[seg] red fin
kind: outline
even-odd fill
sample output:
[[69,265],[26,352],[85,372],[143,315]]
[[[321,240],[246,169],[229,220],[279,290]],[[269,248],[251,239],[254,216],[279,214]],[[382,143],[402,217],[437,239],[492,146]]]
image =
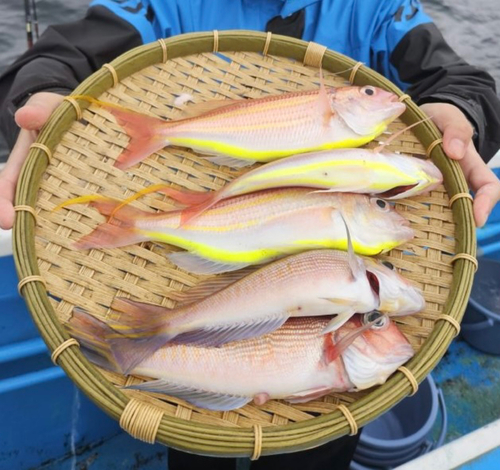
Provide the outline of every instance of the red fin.
[[126,205],[125,202],[109,198],[103,198],[97,200],[91,201],[90,205],[98,210],[101,215],[108,216],[113,216],[113,219],[119,220],[122,225],[133,226],[135,220],[154,215],[136,208]]
[[217,193],[216,191],[206,192],[189,191],[185,190],[179,190],[169,187],[157,187],[156,191],[160,192],[166,195],[177,202],[184,205],[189,206],[197,206],[205,203],[210,200],[212,200]]
[[128,145],[115,162],[115,167],[124,170],[143,160],[150,155],[168,145],[168,139],[162,134],[162,130],[170,124],[167,121],[131,110],[125,107],[112,103],[104,102],[90,97],[82,96],[78,96],[75,98],[81,98],[103,107],[115,117],[119,125],[123,127],[130,139]]
[[103,223],[97,227],[94,231],[75,242],[74,247],[77,249],[83,250],[95,248],[113,248],[136,244],[137,243],[148,240],[147,236],[138,232],[132,227],[121,227],[115,224]]
[[214,205],[219,201],[219,191],[199,192],[178,190],[171,188],[166,188],[158,190],[178,202],[189,207],[181,211],[180,227],[182,226],[200,215]]
[[139,218],[151,215],[138,209],[122,205],[120,201],[114,199],[97,196],[83,196],[85,197],[76,198],[59,205],[58,208],[67,206],[73,204],[88,202],[94,207],[103,215],[111,215],[115,213],[117,208],[121,208],[119,215],[113,218],[113,223],[104,223],[100,225],[92,232],[74,243],[74,248],[82,250],[96,248],[112,248],[124,246],[148,240],[147,235],[137,232],[134,227],[135,221]]
[[180,227],[199,216],[218,202],[218,197],[217,199],[215,192],[214,194],[215,196],[201,204],[191,207],[182,210],[181,214],[180,223]]

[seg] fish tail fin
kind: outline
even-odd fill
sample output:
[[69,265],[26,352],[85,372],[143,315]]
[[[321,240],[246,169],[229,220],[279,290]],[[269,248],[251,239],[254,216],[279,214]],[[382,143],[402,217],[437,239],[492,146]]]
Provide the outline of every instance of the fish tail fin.
[[112,329],[103,322],[94,317],[84,310],[76,307],[70,320],[66,323],[66,327],[71,336],[78,340],[82,351],[87,358],[92,362],[106,369],[113,371],[118,371],[118,365],[116,364],[110,347],[106,340],[106,338],[114,333]]
[[108,342],[112,352],[114,361],[122,374],[127,375],[131,373],[140,364],[147,359],[168,342],[168,338],[166,338],[162,335],[155,336],[150,338],[145,338],[133,339],[117,334],[109,338]]
[[165,188],[158,190],[176,201],[188,207],[181,211],[180,227],[197,217],[217,203],[220,199],[219,191],[200,192],[177,190],[173,188],[165,187]]
[[166,315],[170,315],[175,311],[168,308],[140,302],[136,302],[123,298],[116,298],[111,305],[112,312],[107,321],[109,326],[114,330],[115,334],[108,339],[115,360],[123,373],[127,374],[143,361],[176,336],[178,334],[169,331]]
[[130,139],[126,148],[120,155],[115,163],[115,167],[124,170],[143,160],[150,155],[168,145],[168,139],[162,134],[162,130],[168,126],[167,122],[161,119],[137,112],[114,103],[101,101],[91,97],[78,95],[73,98],[82,99],[98,105],[104,108],[112,114],[116,119],[119,125],[123,127]]
[[97,227],[89,234],[84,236],[74,243],[74,248],[80,250],[121,247],[136,244],[140,242],[149,240],[147,234],[141,232],[132,227],[120,226],[113,223],[103,223]]
[[111,217],[109,221],[98,226],[89,234],[83,237],[74,244],[74,248],[82,250],[96,248],[114,248],[138,243],[149,239],[146,232],[139,231],[135,228],[136,220],[150,216],[147,212],[128,206],[124,206],[121,201],[110,198],[98,196],[85,196],[83,197],[75,198],[60,204],[57,208],[65,207],[69,205],[90,202],[91,206],[96,208],[102,215]]
[[121,297],[116,297],[113,301],[110,307],[112,312],[107,319],[107,323],[115,331],[130,337],[137,337],[142,335],[149,336],[153,334],[158,334],[167,324],[177,310],[161,306],[152,304],[134,301]]

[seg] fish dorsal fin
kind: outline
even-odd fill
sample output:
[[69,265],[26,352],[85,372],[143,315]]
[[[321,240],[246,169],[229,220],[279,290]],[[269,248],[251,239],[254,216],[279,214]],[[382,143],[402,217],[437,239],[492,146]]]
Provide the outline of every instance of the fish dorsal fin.
[[354,250],[350,233],[347,223],[342,213],[340,211],[340,216],[345,226],[346,231],[347,243],[347,253],[349,266],[351,270],[352,274],[355,279],[358,279],[365,274],[366,270],[362,259],[356,256]]
[[160,379],[126,387],[128,389],[132,389],[167,394],[182,399],[196,406],[215,411],[227,411],[239,408],[250,402],[252,399],[251,397],[226,394],[204,390],[200,388],[187,386],[170,382],[164,379]]
[[226,99],[222,100],[210,100],[203,102],[198,103],[194,103],[186,107],[183,111],[182,117],[183,119],[198,117],[228,106],[239,104],[245,101],[244,99]]
[[198,302],[220,291],[239,280],[257,270],[256,266],[249,266],[246,268],[235,271],[224,273],[208,279],[201,282],[192,288],[186,291],[173,293],[169,297],[173,300],[177,300],[178,302],[177,306],[190,304],[196,302]]
[[324,82],[322,68],[319,69],[320,87],[318,97],[318,108],[321,115],[323,119],[323,126],[329,126],[330,120],[334,113],[331,108],[330,103]]

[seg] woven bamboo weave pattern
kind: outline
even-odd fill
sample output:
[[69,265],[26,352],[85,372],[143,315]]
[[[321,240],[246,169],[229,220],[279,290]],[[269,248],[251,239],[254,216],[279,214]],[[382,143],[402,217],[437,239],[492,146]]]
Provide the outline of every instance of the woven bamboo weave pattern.
[[[94,194],[123,199],[152,184],[168,184],[175,188],[206,191],[218,189],[243,171],[215,165],[188,149],[167,147],[124,172],[112,166],[129,139],[108,111],[94,105],[82,107],[82,119],[76,122],[74,104],[64,103],[72,121],[51,148],[52,158],[40,174],[38,191],[26,190],[27,197],[18,196],[17,204],[33,205],[36,212],[36,225],[31,214],[23,212],[19,224],[31,224],[17,230],[20,245],[32,228],[36,261],[32,274],[43,276],[50,296],[45,300],[42,285],[29,284],[24,287],[25,295],[32,298],[32,311],[41,303],[48,312],[54,312],[58,323],[45,333],[53,350],[62,342],[53,338],[65,335],[62,325],[70,318],[75,305],[104,320],[114,296],[122,296],[169,307],[175,306],[175,293],[192,288],[203,278],[181,270],[170,264],[165,255],[177,248],[148,242],[122,248],[79,251],[72,249],[72,243],[104,221],[97,211],[83,204],[53,211],[57,205],[71,198]],[[396,372],[388,384],[358,393],[334,394],[300,405],[273,400],[262,406],[250,404],[236,411],[218,412],[199,409],[181,400],[152,393],[114,389],[111,384],[122,386],[143,381],[140,377],[127,377],[99,369],[102,375],[100,392],[87,390],[97,398],[102,394],[110,413],[118,419],[128,399],[140,400],[164,413],[158,429],[158,440],[178,447],[212,455],[253,455],[255,440],[254,425],[262,426],[262,455],[282,451],[285,436],[288,451],[317,445],[339,435],[350,433],[352,427],[337,407],[344,404],[359,427],[408,394],[408,378]],[[212,53],[213,37],[202,35],[204,53],[172,54],[169,39],[146,50],[157,58],[128,76],[117,66],[120,82],[114,87],[108,70],[103,70],[100,91],[92,96],[166,119],[180,118],[187,104],[179,106],[174,103],[176,96],[187,93],[197,102],[215,99],[253,98],[292,91],[316,89],[319,85],[319,69],[275,52],[278,46],[264,34],[256,34],[261,52],[265,46],[268,53],[228,50],[225,33],[218,34],[219,53]],[[406,366],[420,383],[443,353],[457,329],[447,321],[435,322],[442,315],[452,315],[460,322],[472,277],[472,269],[464,258],[452,263],[454,254],[467,251],[473,257],[476,252],[463,246],[469,232],[455,221],[456,213],[470,221],[470,201],[463,198],[449,206],[449,195],[466,191],[461,173],[444,159],[435,162],[444,170],[447,188],[442,187],[428,195],[398,201],[396,207],[410,222],[416,233],[415,240],[380,257],[390,260],[405,276],[423,289],[427,305],[425,310],[417,315],[398,319],[398,324],[418,353]],[[424,158],[429,144],[440,136],[427,135],[424,140],[418,127],[405,132],[389,145],[389,149]],[[329,51],[322,66],[325,85],[344,86],[351,72],[349,62],[326,66]],[[132,206],[149,211],[165,211],[176,207],[168,197],[153,193],[134,201]],[[97,368],[80,360],[69,375],[77,380],[93,375]],[[416,115],[405,116],[405,122],[398,120],[389,126],[390,134],[417,120]],[[373,78],[366,76],[366,66],[356,72],[356,84],[373,83]],[[467,277],[467,288],[456,284],[457,272]],[[296,45],[305,53],[308,44],[293,40]],[[69,354],[81,356],[77,348],[68,348]],[[20,274],[30,270],[18,261]],[[195,437],[202,428],[205,437]],[[444,344],[437,353],[435,345]]]

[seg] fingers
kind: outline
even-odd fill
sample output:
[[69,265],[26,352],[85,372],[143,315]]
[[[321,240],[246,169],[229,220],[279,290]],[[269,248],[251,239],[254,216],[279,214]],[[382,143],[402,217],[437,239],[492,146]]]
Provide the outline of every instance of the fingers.
[[22,129],[5,167],[0,174],[0,229],[11,229],[14,221],[14,209],[13,204],[15,193],[16,184],[23,164],[28,153],[30,145],[36,140],[36,132]]
[[12,182],[1,177],[0,173],[0,229],[7,230],[12,228],[14,221],[15,211],[14,213],[13,202],[14,196],[15,186]]
[[500,181],[482,159],[471,142],[464,157],[460,162],[464,174],[471,188],[475,193],[473,208],[475,222],[478,227],[482,227],[486,222],[491,211],[495,205],[500,199]]
[[460,109],[453,105],[444,103],[430,103],[420,106],[428,115],[432,116],[432,119],[443,134],[443,147],[445,152],[450,158],[459,160],[464,158],[465,154],[472,139],[473,133],[473,128],[469,121]]
[[34,95],[27,101],[26,105],[19,109],[16,113],[15,118],[16,122],[21,128],[18,138],[4,169],[0,174],[0,229],[8,229],[12,228],[15,213],[13,205],[17,181],[23,164],[28,154],[30,146],[35,140],[37,135],[37,131],[43,126],[53,111],[63,100],[62,96],[52,93],[41,92]]
[[43,92],[32,95],[23,107],[18,110],[15,115],[15,120],[19,127],[29,130],[40,130],[52,113],[63,100],[63,96],[54,93]]
[[469,186],[475,193],[473,208],[475,222],[478,227],[482,227],[486,222],[491,211],[500,198],[500,181],[488,167],[476,150],[472,141],[473,127],[460,109],[453,105],[442,103],[428,103],[420,107],[429,115],[443,134],[443,147],[445,152],[450,158],[458,160]]

